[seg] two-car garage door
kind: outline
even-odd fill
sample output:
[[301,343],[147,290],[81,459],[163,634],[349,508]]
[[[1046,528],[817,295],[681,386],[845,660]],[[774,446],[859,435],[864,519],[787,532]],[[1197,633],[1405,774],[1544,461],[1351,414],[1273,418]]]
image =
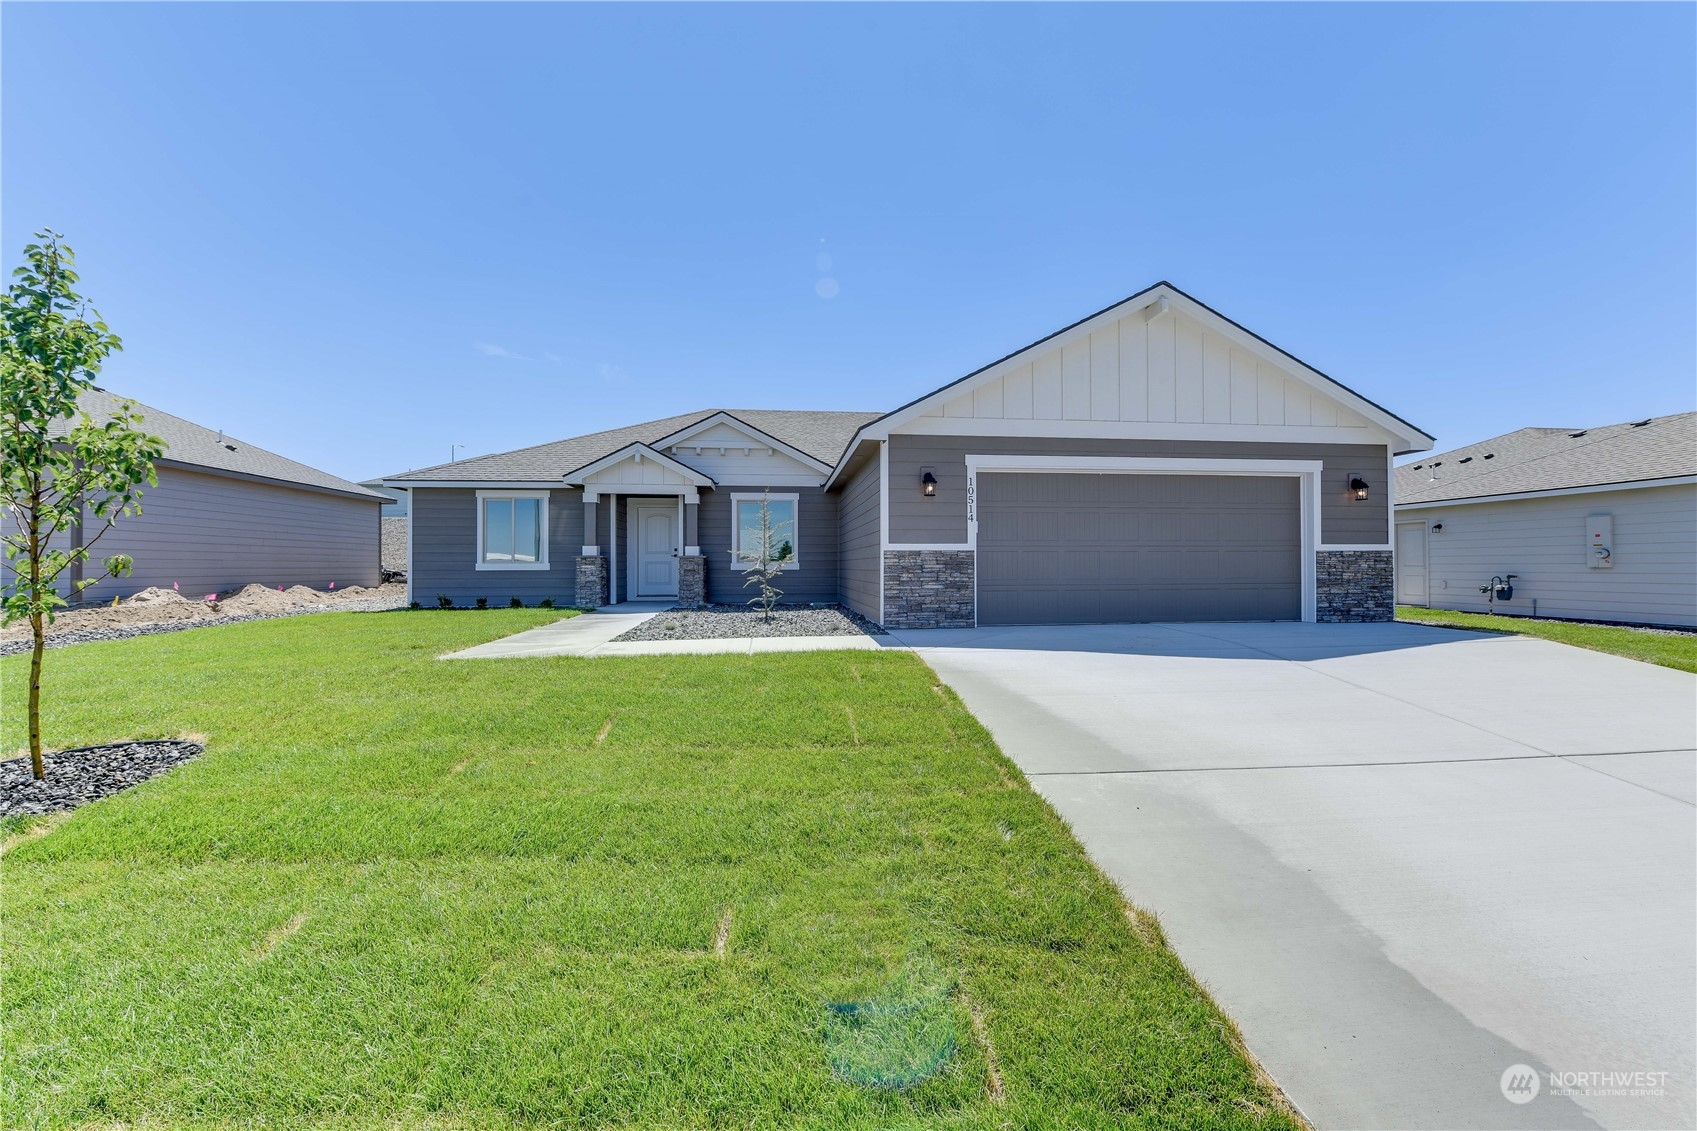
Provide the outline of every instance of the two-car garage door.
[[977,618],[980,625],[1284,619],[1301,618],[1300,503],[1297,477],[980,472],[978,476]]

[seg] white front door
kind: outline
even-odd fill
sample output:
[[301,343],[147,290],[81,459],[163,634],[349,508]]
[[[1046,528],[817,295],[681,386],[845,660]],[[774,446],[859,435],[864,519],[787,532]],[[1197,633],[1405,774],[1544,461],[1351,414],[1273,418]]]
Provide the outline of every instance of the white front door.
[[1429,603],[1429,593],[1427,563],[1427,522],[1400,522],[1396,527],[1395,556],[1395,587],[1397,603],[1424,606]]
[[675,597],[678,593],[679,514],[677,501],[630,501],[632,547],[630,594],[632,598]]

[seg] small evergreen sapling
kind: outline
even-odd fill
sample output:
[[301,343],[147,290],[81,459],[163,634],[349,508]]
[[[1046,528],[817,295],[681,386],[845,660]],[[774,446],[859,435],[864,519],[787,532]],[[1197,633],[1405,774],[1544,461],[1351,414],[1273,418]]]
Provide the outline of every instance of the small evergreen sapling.
[[768,493],[763,492],[759,505],[757,526],[743,530],[737,557],[749,567],[743,586],[759,586],[759,594],[746,602],[761,608],[764,621],[770,622],[772,610],[784,593],[774,583],[786,566],[795,560],[792,537],[786,529],[792,524],[786,521],[774,523]]

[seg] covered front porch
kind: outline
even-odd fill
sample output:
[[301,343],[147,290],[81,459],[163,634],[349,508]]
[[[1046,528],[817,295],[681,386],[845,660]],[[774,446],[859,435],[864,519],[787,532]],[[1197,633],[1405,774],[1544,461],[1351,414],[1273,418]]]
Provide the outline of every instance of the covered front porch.
[[645,445],[636,443],[564,477],[567,485],[582,487],[584,543],[577,561],[578,604],[592,608],[616,606],[630,602],[661,602],[696,607],[705,601],[705,562],[699,546],[699,492],[715,488],[713,479]]

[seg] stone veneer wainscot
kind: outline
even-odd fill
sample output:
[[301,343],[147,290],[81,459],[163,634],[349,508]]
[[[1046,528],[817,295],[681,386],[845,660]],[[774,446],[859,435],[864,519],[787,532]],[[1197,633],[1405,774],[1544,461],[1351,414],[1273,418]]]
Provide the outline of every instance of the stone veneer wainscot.
[[1316,554],[1316,620],[1323,623],[1392,621],[1395,615],[1393,554],[1390,550],[1321,551]]
[[608,603],[608,563],[606,558],[597,556],[579,556],[576,560],[576,607],[592,609],[602,607]]
[[696,555],[679,556],[679,583],[678,606],[685,608],[701,608],[706,602],[706,560],[704,556]]
[[883,622],[887,627],[907,629],[973,627],[975,623],[975,552],[970,550],[886,550],[883,555],[884,605]]

